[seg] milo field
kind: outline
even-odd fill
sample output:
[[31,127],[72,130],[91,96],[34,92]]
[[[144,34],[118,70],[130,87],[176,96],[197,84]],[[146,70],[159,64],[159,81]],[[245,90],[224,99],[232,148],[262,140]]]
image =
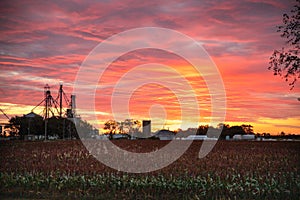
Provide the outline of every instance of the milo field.
[[[103,164],[93,157],[79,139],[71,141],[1,141],[0,146],[0,199],[299,199],[300,195],[300,142],[272,141],[257,142],[253,141],[219,141],[210,153],[205,158],[199,159],[198,155],[202,142],[194,141],[187,151],[177,161],[162,169],[147,173],[129,173],[118,171]],[[117,140],[112,142],[124,150],[134,152],[150,152],[167,145],[168,141],[152,140]]]

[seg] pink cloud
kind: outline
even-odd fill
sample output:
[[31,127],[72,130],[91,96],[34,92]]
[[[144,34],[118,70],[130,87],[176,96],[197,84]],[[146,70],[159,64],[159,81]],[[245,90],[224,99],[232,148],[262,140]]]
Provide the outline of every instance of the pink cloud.
[[[55,94],[59,80],[64,80],[67,93],[72,93],[73,85],[79,67],[91,50],[100,42],[116,33],[132,28],[147,26],[156,26],[174,29],[188,35],[197,41],[203,43],[205,48],[218,67],[223,79],[227,94],[227,120],[232,121],[243,121],[256,122],[261,117],[278,119],[291,117],[299,119],[298,102],[294,99],[299,93],[299,86],[290,92],[286,83],[279,78],[273,76],[271,71],[267,70],[269,57],[274,49],[281,47],[283,43],[275,27],[281,23],[282,14],[289,11],[293,3],[279,0],[252,1],[174,1],[170,2],[154,1],[139,2],[128,0],[124,1],[53,1],[40,3],[35,1],[1,1],[0,6],[1,15],[0,36],[0,65],[1,71],[0,90],[4,92],[0,103],[8,103],[34,105],[41,99],[44,84],[49,81]],[[180,73],[193,74],[193,71],[185,71],[187,63],[179,57],[149,50],[124,55],[111,66],[102,80],[107,83],[100,91],[108,96],[99,99],[99,106],[108,112],[107,103],[103,103],[109,100],[113,85],[123,73],[138,65],[154,61],[175,67]],[[153,88],[147,97],[138,92],[132,102],[137,105],[139,111],[145,112],[144,106],[156,101],[154,97],[160,96],[168,102],[170,115],[174,114],[178,105],[169,93],[163,89],[159,92]],[[197,100],[202,105],[204,114],[210,115],[210,103],[209,92],[205,86],[203,78],[186,77],[198,94]],[[135,42],[133,38],[126,43]]]

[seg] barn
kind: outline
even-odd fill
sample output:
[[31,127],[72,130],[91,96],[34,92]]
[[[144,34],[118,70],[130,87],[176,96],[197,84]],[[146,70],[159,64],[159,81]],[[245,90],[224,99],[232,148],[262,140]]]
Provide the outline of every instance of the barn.
[[156,132],[155,137],[160,139],[161,140],[172,140],[175,136],[175,132],[169,130],[163,129],[164,130],[160,130]]

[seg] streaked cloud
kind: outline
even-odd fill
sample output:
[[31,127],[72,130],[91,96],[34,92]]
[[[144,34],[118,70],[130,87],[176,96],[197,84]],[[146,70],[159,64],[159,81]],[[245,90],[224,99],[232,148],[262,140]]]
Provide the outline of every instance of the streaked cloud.
[[[283,43],[275,27],[281,23],[282,14],[289,11],[294,1],[275,0],[223,1],[200,1],[196,0],[180,1],[136,1],[132,0],[114,1],[27,1],[0,1],[0,73],[0,106],[10,115],[29,113],[31,108],[41,101],[43,97],[43,88],[46,83],[50,84],[54,96],[58,88],[59,81],[63,81],[66,93],[71,95],[78,70],[86,57],[100,42],[117,33],[133,28],[148,26],[160,27],[174,29],[187,35],[202,44],[217,66],[222,76],[227,96],[227,116],[226,120],[232,124],[240,122],[253,124],[260,131],[277,133],[279,129],[300,133],[300,129],[297,125],[300,121],[299,102],[295,99],[300,96],[300,90],[298,86],[289,92],[287,84],[281,79],[273,76],[271,72],[267,70],[269,57],[274,49],[280,48]],[[109,66],[98,83],[96,99],[97,115],[101,122],[109,119],[111,95],[116,82],[127,72],[139,65],[150,63],[160,63],[172,67],[184,76],[195,92],[200,106],[200,123],[209,121],[209,117],[211,113],[211,101],[209,92],[204,79],[191,68],[189,63],[180,57],[160,50],[146,49],[146,50],[130,52],[120,57]],[[129,108],[137,118],[148,111],[153,103],[158,103],[165,106],[167,118],[164,122],[174,129],[180,117],[178,99],[168,89],[152,84],[136,89],[131,100],[134,106]],[[159,71],[155,72],[150,69],[146,72],[154,77],[163,79],[171,78],[169,74]],[[131,38],[123,44],[128,45],[137,42],[137,38]],[[164,38],[171,43],[174,38]],[[106,56],[111,56],[109,51]]]

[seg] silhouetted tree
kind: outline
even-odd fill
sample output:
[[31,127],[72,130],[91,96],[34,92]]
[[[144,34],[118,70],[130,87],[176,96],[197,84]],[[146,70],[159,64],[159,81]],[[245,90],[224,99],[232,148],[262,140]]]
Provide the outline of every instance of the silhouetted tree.
[[300,0],[297,0],[295,5],[291,11],[291,15],[285,14],[283,16],[283,25],[279,26],[277,32],[281,32],[281,37],[287,39],[286,44],[286,48],[284,47],[280,50],[274,50],[273,54],[270,58],[270,65],[268,69],[273,71],[275,75],[279,75],[284,77],[287,82],[290,78],[291,80],[290,84],[292,90],[298,78],[300,78],[300,64],[299,51],[300,47],[299,43],[300,39]]
[[125,134],[135,133],[139,132],[139,130],[141,126],[141,122],[138,120],[131,119],[127,119],[119,123],[120,124],[119,128],[120,126],[120,133]]
[[230,133],[230,126],[229,124],[225,124],[221,123],[220,124],[219,123],[217,127],[218,129],[222,129],[222,131],[220,137],[221,139],[225,139],[227,135],[228,136],[232,137],[232,135]]
[[249,125],[242,124],[241,126],[245,133],[248,134],[254,134],[253,130],[253,126],[249,124]]
[[208,127],[210,126],[206,125],[200,125],[197,130],[196,136],[197,135],[206,135],[208,130]]
[[106,133],[111,135],[112,134],[116,134],[119,127],[119,123],[117,121],[113,120],[109,120],[105,122],[104,126],[104,130],[108,130],[107,131]]
[[231,134],[232,133],[234,135],[238,134],[242,135],[246,134],[245,130],[241,127],[243,126],[232,126],[232,128],[231,126],[229,130]]
[[44,133],[44,122],[42,117],[38,115],[34,116],[36,117],[32,117],[28,118],[23,116],[23,117],[16,116],[11,118],[9,121],[12,126],[18,127],[18,133],[21,139],[24,139],[24,136],[29,134],[32,135],[40,135]]

